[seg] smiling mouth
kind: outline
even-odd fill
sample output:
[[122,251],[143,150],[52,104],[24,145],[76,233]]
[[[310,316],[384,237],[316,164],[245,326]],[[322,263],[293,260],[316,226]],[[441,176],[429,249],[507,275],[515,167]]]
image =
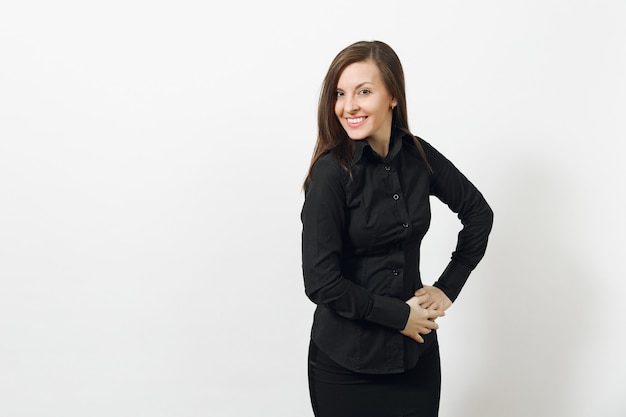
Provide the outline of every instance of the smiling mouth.
[[359,125],[365,121],[367,117],[359,117],[355,118],[346,118],[347,123],[351,126],[355,126]]

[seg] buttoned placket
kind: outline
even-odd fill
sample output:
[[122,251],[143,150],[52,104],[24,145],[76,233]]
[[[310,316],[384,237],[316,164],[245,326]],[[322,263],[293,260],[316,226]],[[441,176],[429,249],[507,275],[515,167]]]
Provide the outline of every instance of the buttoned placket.
[[391,186],[392,197],[396,204],[395,205],[399,219],[403,219],[401,225],[402,229],[409,229],[410,225],[408,220],[409,218],[406,206],[404,203],[397,170],[393,169],[392,165],[389,163],[385,163],[384,170],[388,172]]
[[[399,221],[401,227],[397,228],[399,235],[407,233],[408,227],[408,215],[400,183],[398,170],[394,168],[393,161],[385,162],[384,169],[387,174],[386,182],[389,187],[388,189],[392,199],[393,215],[394,221]],[[404,275],[402,272],[404,268],[404,252],[400,246],[394,249],[390,255],[389,260],[390,271],[389,286],[391,293],[397,296],[401,294],[404,284]],[[401,360],[403,348],[402,338],[398,338],[396,335],[387,339],[387,351],[390,356],[390,360],[394,361],[396,366],[402,366]]]
[[[392,205],[394,213],[393,214],[395,219],[400,222],[398,229],[398,234],[404,234],[409,232],[408,214],[400,183],[398,170],[394,168],[392,161],[385,161],[383,166],[387,176],[385,180],[389,187],[388,189],[394,202]],[[389,260],[391,282],[389,283],[393,293],[398,294],[402,292],[404,275],[402,272],[404,268],[404,253],[402,249],[398,248]]]

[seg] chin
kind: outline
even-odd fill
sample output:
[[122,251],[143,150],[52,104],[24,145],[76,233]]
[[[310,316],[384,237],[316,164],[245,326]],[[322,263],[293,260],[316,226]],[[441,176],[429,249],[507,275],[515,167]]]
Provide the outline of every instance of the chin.
[[368,137],[365,134],[356,132],[349,132],[347,129],[346,132],[348,136],[351,140],[356,140],[354,141],[366,139]]

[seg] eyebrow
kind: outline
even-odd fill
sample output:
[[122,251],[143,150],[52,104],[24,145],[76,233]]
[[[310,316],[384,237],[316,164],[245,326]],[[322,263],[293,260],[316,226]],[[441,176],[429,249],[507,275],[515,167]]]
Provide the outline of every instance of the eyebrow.
[[[359,83],[356,87],[355,85],[355,90],[360,88],[367,84],[371,84],[374,85],[374,83],[369,81]],[[342,90],[341,88],[337,87],[338,90]]]

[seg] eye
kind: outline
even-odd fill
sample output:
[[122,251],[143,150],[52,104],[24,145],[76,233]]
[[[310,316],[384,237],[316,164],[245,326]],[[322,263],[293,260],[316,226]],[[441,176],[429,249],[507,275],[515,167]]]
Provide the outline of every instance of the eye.
[[345,94],[341,91],[337,91],[336,93],[336,97],[338,98],[343,96]]
[[372,92],[368,89],[361,89],[359,92],[360,95],[365,95],[370,93]]

